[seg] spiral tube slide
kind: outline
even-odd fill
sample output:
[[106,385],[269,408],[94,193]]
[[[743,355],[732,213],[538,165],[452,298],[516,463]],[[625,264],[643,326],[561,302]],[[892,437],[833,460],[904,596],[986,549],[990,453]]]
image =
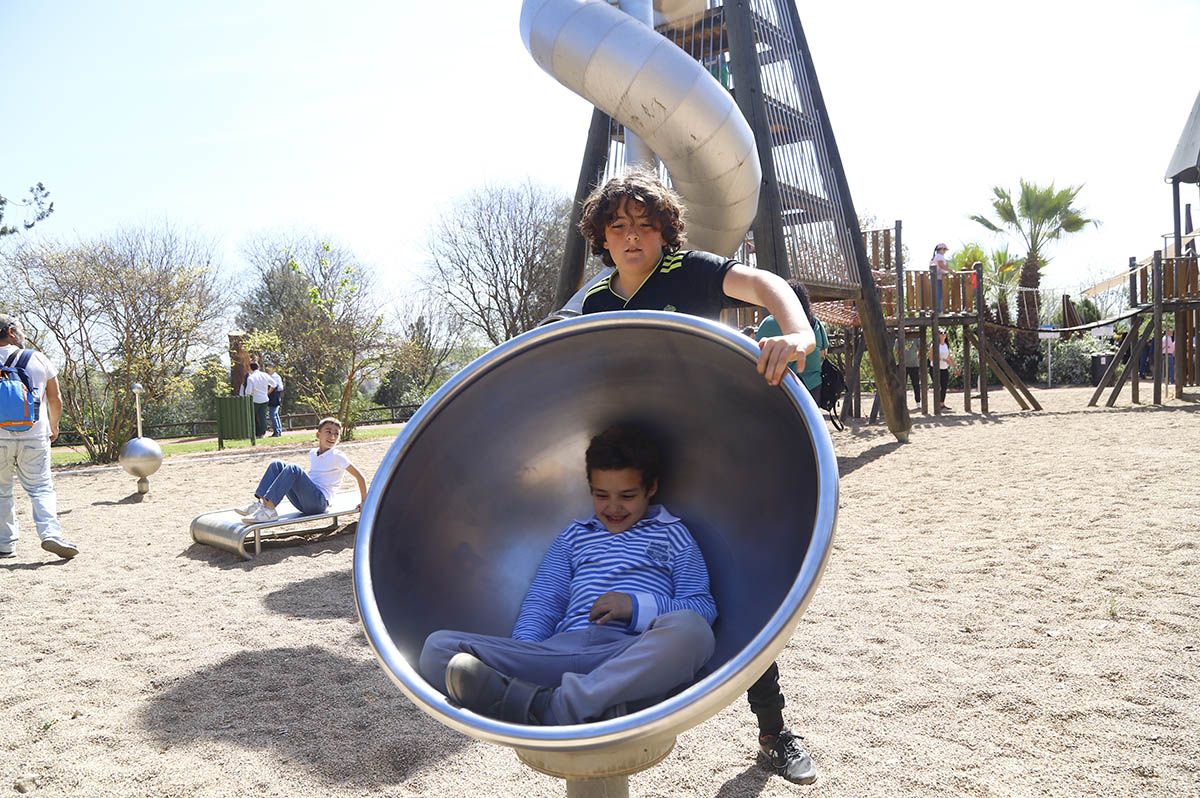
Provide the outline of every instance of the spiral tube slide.
[[756,216],[762,173],[752,131],[730,93],[701,64],[660,34],[601,0],[524,0],[520,23],[523,43],[543,70],[632,131],[662,160],[688,210],[688,245],[730,257],[738,247]]

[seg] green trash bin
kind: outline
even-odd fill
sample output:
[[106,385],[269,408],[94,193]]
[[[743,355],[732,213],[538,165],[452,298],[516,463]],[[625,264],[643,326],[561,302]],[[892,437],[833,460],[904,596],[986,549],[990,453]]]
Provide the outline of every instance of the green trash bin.
[[251,396],[221,397],[216,398],[218,449],[223,449],[225,440],[249,439],[252,445],[256,445],[253,406]]

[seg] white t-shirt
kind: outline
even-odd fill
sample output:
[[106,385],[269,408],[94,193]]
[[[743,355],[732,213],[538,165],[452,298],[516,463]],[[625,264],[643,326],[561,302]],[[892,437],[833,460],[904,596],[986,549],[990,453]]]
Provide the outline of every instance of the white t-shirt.
[[[48,418],[49,410],[45,402],[45,385],[58,374],[56,367],[41,353],[35,351],[29,360],[26,370],[36,396],[41,402],[38,421],[28,430],[20,432],[0,429],[0,439],[18,439],[49,438],[50,431]],[[14,345],[0,346],[0,366],[4,363],[12,353],[19,349]]]
[[947,342],[939,345],[938,351],[939,361],[939,369],[946,370],[950,368],[950,351]]
[[241,392],[243,396],[248,394],[252,396],[253,403],[258,404],[268,402],[268,390],[273,385],[273,381],[271,377],[260,369],[251,371]]
[[942,275],[949,272],[947,259],[944,253],[937,251],[931,261],[931,266],[936,267],[937,273]]
[[319,449],[315,448],[310,450],[310,463],[309,476],[325,497],[327,501],[331,499],[339,486],[346,469],[351,464],[349,458],[335,447],[319,455]]
[[284,387],[284,382],[280,374],[277,371],[274,375],[268,374],[272,381],[272,386],[278,391],[282,391]]

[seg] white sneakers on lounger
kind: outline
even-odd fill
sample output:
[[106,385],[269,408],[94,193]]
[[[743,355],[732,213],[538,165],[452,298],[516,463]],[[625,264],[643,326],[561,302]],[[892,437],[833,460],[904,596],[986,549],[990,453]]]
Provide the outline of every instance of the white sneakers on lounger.
[[259,508],[263,506],[260,500],[256,498],[247,504],[233,509],[240,516],[245,517],[254,514]]
[[278,513],[276,509],[261,504],[253,513],[244,517],[245,523],[250,524],[270,522],[278,519]]

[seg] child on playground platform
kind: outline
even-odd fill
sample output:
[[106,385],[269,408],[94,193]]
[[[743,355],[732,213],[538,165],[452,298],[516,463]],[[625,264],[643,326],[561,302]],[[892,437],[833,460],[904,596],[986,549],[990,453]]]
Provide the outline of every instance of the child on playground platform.
[[249,523],[261,523],[278,519],[277,505],[285,497],[304,515],[318,515],[325,512],[345,473],[349,473],[357,481],[361,500],[365,501],[367,490],[365,478],[342,451],[336,448],[341,436],[342,426],[338,419],[327,417],[320,420],[315,434],[318,447],[309,450],[310,469],[306,473],[300,466],[286,464],[280,460],[273,460],[268,466],[255,492],[254,501],[236,511]]
[[510,722],[544,725],[580,724],[626,713],[628,703],[658,702],[674,688],[691,682],[715,649],[711,625],[717,615],[703,555],[683,523],[661,506],[649,504],[659,488],[660,454],[652,440],[637,428],[617,425],[592,438],[585,455],[586,471],[595,514],[569,524],[559,535],[545,555],[519,611],[511,638],[447,630],[436,631],[426,639],[418,664],[422,677],[469,710]]
[[[685,250],[686,230],[682,200],[652,172],[634,170],[595,189],[584,202],[579,229],[595,254],[616,271],[589,288],[582,307],[583,314],[619,310],[670,310],[718,320],[722,309],[743,302],[765,307],[778,325],[779,334],[762,337],[757,368],[771,385],[779,385],[793,359],[798,373],[805,372],[806,358],[816,347],[815,335],[799,299],[783,278],[704,251]],[[808,784],[816,780],[816,770],[800,738],[785,727],[782,711],[786,702],[778,684],[779,668],[774,662],[746,694],[758,722],[760,755],[767,766],[793,783]]]

